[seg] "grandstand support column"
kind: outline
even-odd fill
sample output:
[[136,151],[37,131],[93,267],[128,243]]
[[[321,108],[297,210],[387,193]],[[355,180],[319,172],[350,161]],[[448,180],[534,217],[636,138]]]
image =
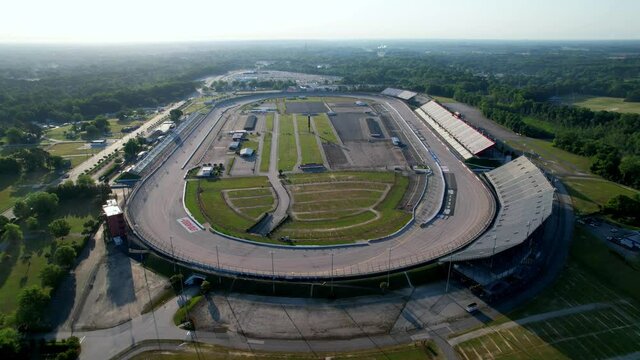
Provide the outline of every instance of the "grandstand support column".
[[274,252],[270,250],[272,269],[272,289],[274,295],[275,293],[275,274],[274,257]]
[[445,294],[447,294],[449,289],[450,279],[452,264],[452,254],[450,254],[449,257],[449,263],[447,277],[446,285],[445,290]]

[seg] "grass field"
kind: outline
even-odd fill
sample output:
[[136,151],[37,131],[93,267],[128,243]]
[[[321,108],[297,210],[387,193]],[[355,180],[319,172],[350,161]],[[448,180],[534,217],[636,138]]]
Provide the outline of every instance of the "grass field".
[[182,347],[183,350],[178,352],[160,351],[148,351],[135,356],[131,359],[138,360],[150,359],[171,360],[192,360],[199,359],[203,357],[210,360],[243,360],[247,359],[266,360],[284,359],[291,360],[314,360],[318,359],[349,360],[434,360],[445,359],[435,344],[431,341],[428,341],[423,344],[414,344],[345,353],[319,353],[313,354],[293,353],[271,352],[260,352],[256,351],[248,352],[211,345],[206,344],[202,344],[198,346],[199,355],[193,346],[189,345]]
[[[138,126],[143,124],[148,119],[144,118],[139,120],[130,120],[120,121],[114,118],[112,119],[108,119],[111,136],[105,136],[105,138],[120,138],[125,135],[120,131],[125,127]],[[56,140],[65,141],[70,141],[65,136],[65,132],[71,131],[71,125],[66,125],[51,129],[50,129],[45,132],[45,136],[52,139]]]
[[278,150],[278,169],[289,171],[293,169],[298,159],[296,141],[294,132],[293,117],[290,115],[282,114],[279,118],[279,127]]
[[323,143],[329,143],[338,144],[338,140],[328,117],[325,113],[318,116],[314,116],[313,119],[318,135]]
[[[640,289],[637,285],[640,270],[634,268],[612,253],[603,242],[593,237],[583,227],[577,227],[572,245],[569,264],[556,282],[531,301],[491,323],[495,331],[463,343],[457,348],[462,358],[531,359],[562,358],[573,359],[596,359],[613,357],[640,351]],[[513,319],[517,322],[529,316],[576,307],[590,304],[600,304],[600,308],[588,310],[573,314],[560,314],[546,319],[513,326],[505,330],[494,326],[508,326],[508,321]]]
[[75,155],[92,154],[93,149],[89,148],[87,143],[83,142],[69,142],[65,143],[59,143],[51,145],[47,150],[51,155],[63,156]]
[[25,173],[21,175],[7,176],[7,175],[0,177],[0,211],[3,211],[9,208],[18,200],[46,184],[47,184],[59,176],[53,172],[41,171],[37,171],[32,173]]
[[[39,272],[49,261],[48,255],[52,252],[52,238],[46,230],[28,230],[23,225],[24,240],[15,246],[9,246],[0,253],[2,260],[0,264],[0,313],[9,313],[16,309],[17,303],[17,294],[25,287],[40,283]],[[97,217],[98,213],[97,209],[93,208],[90,201],[83,200],[65,202],[61,203],[56,213],[52,215],[50,219],[65,218],[71,226],[70,234],[63,239],[62,243],[70,244],[74,241],[80,243],[83,237],[80,233],[83,229],[83,225],[87,220]]]
[[635,113],[640,114],[640,102],[623,102],[624,98],[603,97],[581,96],[566,96],[562,98],[563,102],[577,106],[588,108],[595,111],[608,111],[626,113]]
[[552,136],[560,127],[559,125],[528,116],[523,117],[523,122],[528,125],[535,128],[545,132]]
[[307,118],[303,116],[296,116],[297,128],[298,134],[298,138],[300,142],[301,152],[302,157],[301,162],[302,164],[317,163],[323,163],[322,155],[316,137],[314,133],[309,131],[307,124]]
[[271,155],[272,139],[272,133],[267,131],[264,135],[260,158],[260,172],[267,172],[269,171]]
[[[185,204],[195,218],[202,223],[209,223],[211,227],[221,232],[236,236],[253,238],[245,231],[255,224],[255,219],[273,206],[274,198],[260,193],[256,195],[265,197],[260,199],[271,199],[267,205],[267,200],[261,200],[262,203],[255,200],[251,201],[242,198],[249,196],[255,196],[256,191],[271,189],[267,177],[237,177],[231,179],[187,181]],[[229,194],[230,204],[225,201],[224,192]],[[235,211],[230,205],[240,207],[239,211]],[[251,206],[259,206],[259,208],[242,209]],[[201,188],[198,194],[198,187]]]
[[273,131],[274,126],[273,124],[274,118],[274,114],[272,113],[268,113],[265,119],[266,131],[270,132]]
[[402,227],[411,218],[411,214],[397,209],[408,186],[408,178],[393,173],[369,172],[333,172],[318,174],[297,174],[288,177],[290,183],[288,187],[293,197],[292,210],[292,220],[286,223],[275,232],[274,238],[286,236],[306,244],[327,244],[344,243],[381,237],[392,233]]
[[605,205],[609,199],[617,195],[626,195],[632,197],[639,193],[638,191],[628,188],[622,186],[613,182],[600,178],[589,178],[567,177],[563,179],[563,181],[572,198],[574,210],[581,215],[585,215],[598,212],[601,206]]
[[590,173],[591,160],[589,158],[573,154],[558,148],[554,147],[551,141],[523,137],[518,141],[508,141],[507,144],[515,149],[529,153],[534,153],[540,157],[546,168],[553,170],[557,174],[573,174],[577,173],[586,174]]

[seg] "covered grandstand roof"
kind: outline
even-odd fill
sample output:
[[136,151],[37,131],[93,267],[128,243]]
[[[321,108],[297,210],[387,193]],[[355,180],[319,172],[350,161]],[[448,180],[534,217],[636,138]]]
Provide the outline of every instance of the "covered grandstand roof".
[[[460,119],[456,117],[444,107],[435,101],[430,101],[419,108],[418,114],[429,123],[430,121],[423,116],[426,115],[432,119],[438,126],[434,127],[432,123],[429,124],[442,136],[449,141],[444,134],[446,132],[450,138],[456,139],[454,143],[449,142],[463,158],[467,159],[487,149],[495,144],[494,142]],[[457,145],[461,145],[467,151],[460,151]]]
[[383,93],[381,94],[394,97],[404,100],[408,100],[416,96],[418,94],[417,93],[406,90],[399,89],[393,88],[387,88],[381,92]]
[[[487,173],[486,176],[493,186],[498,196],[500,207],[493,226],[479,238],[466,248],[452,255],[451,259],[455,261],[478,259],[490,256],[520,244],[550,216],[552,211],[554,188],[547,180],[544,174],[526,157],[521,157]],[[450,259],[447,255],[446,260]]]

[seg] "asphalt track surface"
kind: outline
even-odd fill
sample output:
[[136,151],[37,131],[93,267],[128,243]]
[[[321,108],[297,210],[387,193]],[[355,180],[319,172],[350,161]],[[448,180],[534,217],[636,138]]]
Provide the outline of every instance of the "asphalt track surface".
[[[445,169],[456,174],[457,194],[455,216],[436,218],[426,227],[413,224],[400,233],[386,240],[371,242],[361,246],[304,248],[283,246],[274,247],[230,239],[207,231],[188,232],[177,220],[188,216],[184,208],[182,199],[184,182],[183,175],[191,163],[183,169],[183,165],[189,160],[198,159],[198,145],[210,134],[216,134],[222,126],[221,114],[227,109],[269,97],[283,97],[287,94],[264,94],[234,99],[216,107],[160,168],[141,183],[128,202],[126,212],[131,226],[151,247],[169,254],[191,267],[255,277],[287,279],[324,279],[346,277],[357,277],[394,271],[436,260],[470,243],[487,228],[495,214],[495,199],[487,186],[458,159],[402,101],[377,95],[356,96],[376,101],[384,106],[403,131],[417,144],[417,140],[408,125],[421,131],[427,145]],[[415,147],[420,156],[439,173],[431,156],[422,145]],[[437,176],[432,176],[430,181],[439,181]],[[196,150],[196,156],[191,156]]]

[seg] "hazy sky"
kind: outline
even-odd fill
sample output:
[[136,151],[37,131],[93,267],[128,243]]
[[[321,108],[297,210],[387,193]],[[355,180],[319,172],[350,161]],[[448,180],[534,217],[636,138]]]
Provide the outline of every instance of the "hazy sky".
[[181,0],[177,1],[151,0],[6,0],[1,3],[0,42],[16,42],[31,41],[112,42],[265,39],[386,39],[390,38],[419,39],[640,39],[640,0],[377,0],[316,0],[312,1],[270,0]]

